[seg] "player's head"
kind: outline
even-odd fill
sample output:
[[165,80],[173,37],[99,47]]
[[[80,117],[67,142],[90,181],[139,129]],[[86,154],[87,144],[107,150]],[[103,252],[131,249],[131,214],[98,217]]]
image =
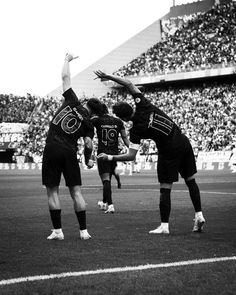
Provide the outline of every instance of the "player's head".
[[114,114],[118,117],[124,121],[130,121],[133,115],[134,111],[132,107],[132,106],[125,102],[119,102],[114,105],[112,109]]
[[108,112],[108,110],[105,104],[101,103],[101,101],[99,99],[95,98],[91,98],[87,101],[86,105],[92,115],[93,114],[100,116],[98,115],[102,115]]

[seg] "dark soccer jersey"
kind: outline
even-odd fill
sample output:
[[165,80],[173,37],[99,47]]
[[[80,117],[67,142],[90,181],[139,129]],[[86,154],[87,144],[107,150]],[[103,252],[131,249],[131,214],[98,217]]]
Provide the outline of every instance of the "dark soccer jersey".
[[118,154],[118,147],[119,143],[118,141],[119,135],[122,129],[124,130],[125,128],[123,122],[118,118],[108,115],[104,115],[99,117],[97,116],[93,117],[91,120],[95,128],[96,128],[98,140],[98,154],[103,152],[108,154],[112,154],[113,155]]
[[89,119],[89,115],[87,110],[82,106],[72,88],[71,88],[63,93],[65,99],[61,107],[57,111],[54,116],[50,124],[49,130],[46,142],[49,143],[56,143],[61,145],[67,148],[72,148],[73,150],[77,150],[77,142],[80,137],[90,136],[89,137],[93,138],[94,133],[94,129],[92,124]]
[[152,104],[144,97],[142,93],[138,93],[133,96],[135,101],[136,109],[134,116],[132,120],[134,124],[130,130],[130,142],[136,144],[140,144],[140,139],[152,139],[156,144],[158,149],[166,145],[167,141],[170,139],[173,134],[174,130],[178,128],[172,120],[162,111],[158,108]]

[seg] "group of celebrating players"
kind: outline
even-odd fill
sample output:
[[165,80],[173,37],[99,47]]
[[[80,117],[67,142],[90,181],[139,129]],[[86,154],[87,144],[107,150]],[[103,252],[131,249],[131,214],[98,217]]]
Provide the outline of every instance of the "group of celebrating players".
[[[119,176],[115,174],[116,161],[134,161],[142,139],[150,139],[154,141],[158,149],[158,156],[157,173],[160,186],[160,198],[159,205],[161,224],[155,229],[148,232],[152,234],[169,234],[169,219],[171,208],[171,194],[172,184],[178,181],[180,175],[185,180],[195,212],[193,232],[201,232],[205,221],[202,213],[200,191],[195,179],[195,175],[197,171],[193,150],[189,140],[171,118],[147,99],[145,97],[138,87],[125,78],[108,74],[98,70],[94,72],[97,79],[113,81],[123,86],[132,96],[135,103],[135,108],[125,102],[120,102],[113,105],[111,115],[106,105],[96,98],[91,98],[82,104],[71,87],[70,62],[78,57],[71,54],[66,54],[62,71],[62,84],[64,101],[51,120],[43,155],[42,174],[42,183],[46,186],[50,215],[53,227],[52,232],[46,239],[53,240],[64,240],[64,235],[62,230],[61,213],[61,207],[59,197],[59,187],[62,173],[74,204],[74,210],[78,220],[80,231],[80,239],[85,240],[91,238],[86,225],[86,204],[81,192],[81,174],[77,156],[77,140],[82,137],[84,141],[84,149],[85,163],[89,169],[94,165],[92,158],[94,133],[96,128],[98,140],[97,162],[98,170],[103,186],[103,200],[97,203],[105,213],[114,213],[115,211],[112,201],[111,178],[114,174],[120,187]],[[124,154],[118,154],[118,141],[120,135],[128,149]],[[125,130],[124,122],[132,121],[132,127],[129,131],[129,140]]]

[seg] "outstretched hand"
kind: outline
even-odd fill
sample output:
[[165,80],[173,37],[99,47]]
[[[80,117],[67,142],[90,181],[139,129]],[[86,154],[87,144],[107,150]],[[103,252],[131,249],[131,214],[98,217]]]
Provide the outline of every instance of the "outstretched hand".
[[94,71],[95,75],[97,76],[94,80],[98,79],[99,78],[103,80],[104,81],[105,80],[109,80],[106,73],[100,70],[96,70],[98,71]]
[[73,60],[78,58],[80,56],[75,56],[71,53],[67,53],[65,57],[65,60],[69,62]]

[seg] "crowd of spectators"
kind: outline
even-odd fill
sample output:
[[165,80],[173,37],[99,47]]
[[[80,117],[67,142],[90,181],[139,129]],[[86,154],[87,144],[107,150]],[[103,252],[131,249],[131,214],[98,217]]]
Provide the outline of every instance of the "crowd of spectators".
[[[236,83],[220,83],[215,81],[211,83],[188,86],[182,86],[174,87],[170,86],[163,88],[158,87],[151,90],[145,89],[145,96],[153,103],[163,110],[179,125],[181,129],[190,139],[195,151],[207,151],[230,150],[236,141]],[[20,142],[18,149],[16,151],[16,155],[22,155],[35,162],[41,162],[42,155],[50,120],[52,119],[53,114],[58,107],[61,101],[55,98],[43,99],[43,102],[35,113],[31,118],[28,131]],[[125,100],[132,104],[133,100],[131,96],[123,91],[113,91],[99,98],[109,106],[118,101]],[[152,159],[152,155],[157,153],[155,145],[151,140],[143,140],[140,153],[146,155],[146,159]],[[83,145],[81,140],[78,144],[79,147],[78,158],[80,158],[83,152]],[[97,141],[95,136],[94,143],[95,151],[97,145]],[[130,127],[129,124],[126,125],[127,131]]]
[[174,30],[174,34],[166,35],[165,40],[156,44],[148,50],[114,73],[123,76],[144,76],[156,74],[166,74],[174,72],[183,72],[222,66],[224,67],[236,64],[236,2],[232,2],[228,4],[217,5],[207,12],[198,14],[186,22],[178,22],[180,27]]
[[29,161],[38,162],[42,162],[42,155],[46,140],[46,136],[49,128],[49,124],[55,112],[58,108],[61,103],[62,98],[50,98],[46,97],[41,99],[40,103],[34,111],[29,122],[29,126],[28,130],[25,134],[23,139],[19,143],[18,148],[15,153],[15,156],[23,156],[27,157]]
[[183,26],[187,24],[190,20],[194,20],[197,16],[203,14],[200,12],[196,13],[194,13],[189,15],[185,15],[176,17],[172,17],[167,19],[163,19],[161,20],[161,24],[162,40],[166,40],[169,36],[174,35],[177,30],[182,30]]
[[29,120],[32,113],[35,107],[39,104],[40,100],[40,98],[38,97],[32,96],[28,93],[26,97],[20,96],[16,96],[11,94],[9,95],[4,94],[0,94],[0,122],[7,122],[24,123],[28,121],[26,120]]

